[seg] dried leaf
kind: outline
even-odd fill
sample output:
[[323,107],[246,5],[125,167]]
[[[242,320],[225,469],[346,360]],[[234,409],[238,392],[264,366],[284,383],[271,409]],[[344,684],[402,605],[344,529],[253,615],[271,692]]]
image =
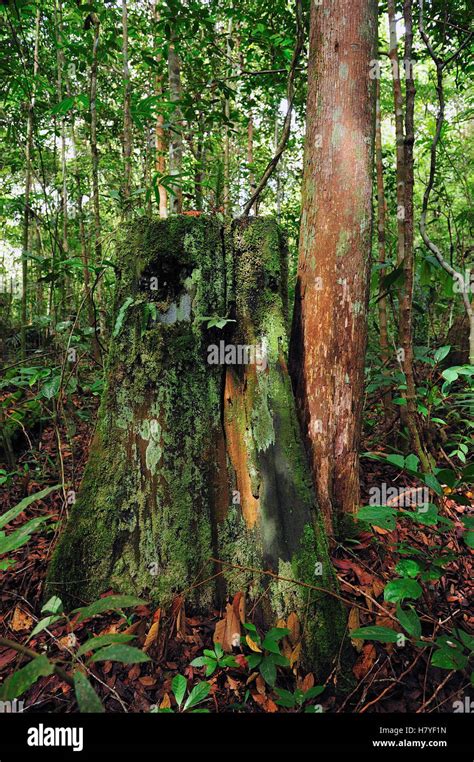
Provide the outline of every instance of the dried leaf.
[[246,640],[247,644],[251,650],[258,653],[262,653],[262,651],[258,645],[251,639],[249,635],[246,635]]
[[307,691],[314,686],[315,682],[314,675],[313,673],[308,673],[303,680],[301,684],[301,689],[305,692]]
[[291,654],[289,659],[290,663],[290,667],[293,667],[299,660],[301,652],[301,643],[298,643],[294,648]]
[[240,635],[241,631],[240,624],[240,619],[232,604],[227,604],[225,617],[217,622],[213,637],[214,644],[219,642],[225,652],[232,652],[232,647],[240,645]]
[[266,693],[266,689],[265,682],[261,675],[259,674],[256,679],[256,686],[257,690],[261,695],[265,695]]
[[166,709],[171,708],[171,703],[170,698],[168,693],[165,693],[162,700],[160,704],[160,708],[162,709]]
[[[348,628],[350,633],[354,630],[360,628],[360,622],[359,609],[356,607],[352,607],[349,614],[348,621]],[[358,653],[362,652],[363,645],[363,641],[359,639],[350,640],[352,644]]]
[[298,616],[294,611],[288,617],[287,623],[287,627],[290,631],[288,637],[292,645],[296,645],[299,641],[301,636],[301,628]]
[[151,646],[157,642],[160,626],[160,619],[161,611],[159,608],[156,612],[160,612],[159,615],[154,617],[155,620],[151,626],[147,634],[143,648],[143,651],[146,652],[151,648]]
[[376,650],[374,644],[368,643],[363,646],[362,652],[353,668],[353,673],[357,680],[362,680],[372,667],[376,658]]
[[10,629],[16,632],[28,629],[32,626],[34,620],[30,615],[25,612],[17,605],[12,616],[10,623]]

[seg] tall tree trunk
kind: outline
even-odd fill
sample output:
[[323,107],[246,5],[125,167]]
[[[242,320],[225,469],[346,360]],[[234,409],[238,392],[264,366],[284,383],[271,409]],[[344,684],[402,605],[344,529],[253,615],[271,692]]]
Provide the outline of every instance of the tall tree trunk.
[[407,423],[412,446],[420,459],[423,470],[427,472],[431,470],[430,463],[423,440],[417,409],[413,351],[412,310],[414,274],[414,251],[413,247],[414,213],[413,197],[414,181],[414,162],[413,153],[415,136],[414,131],[414,106],[416,93],[412,70],[413,38],[412,0],[404,0],[403,8],[405,28],[404,72],[406,85],[405,108],[404,164],[404,222],[403,271],[404,275],[401,291],[401,300],[399,310],[399,324],[400,344],[403,351],[402,363],[406,381],[406,403]]
[[[92,164],[92,193],[94,228],[94,253],[95,265],[99,266],[102,261],[102,235],[100,211],[99,178],[99,156],[97,140],[97,87],[98,65],[98,54],[100,39],[100,20],[96,14],[92,12],[93,32],[93,39],[92,60],[90,74],[90,140]],[[99,321],[101,336],[105,338],[106,328],[104,309],[102,303],[102,290],[100,280],[96,290],[97,301],[99,310]]]
[[[67,181],[66,146],[66,119],[64,115],[60,117],[60,147],[61,185],[61,208],[62,216],[61,239],[61,252],[62,258],[67,259],[69,250],[68,235],[68,204]],[[65,66],[65,61],[63,47],[63,35],[62,12],[61,0],[58,0],[54,7],[57,38],[56,40],[57,50],[57,91],[58,103],[62,102],[64,96],[63,77]],[[62,275],[59,279],[57,286],[59,290],[59,295],[58,314],[60,317],[65,315],[68,300],[67,296],[68,288],[67,275]]]
[[[376,113],[376,135],[375,139],[376,161],[377,191],[378,233],[378,243],[379,279],[381,284],[386,272],[386,205],[384,187],[382,152],[381,117],[380,90],[380,81],[378,77],[376,81],[377,98]],[[384,416],[387,424],[392,417],[391,392],[389,386],[389,374],[387,368],[391,355],[388,336],[387,305],[386,297],[380,295],[378,301],[380,354],[383,367],[383,375],[388,385],[384,389],[383,394]],[[380,294],[383,294],[383,285],[380,285]]]
[[[156,115],[155,130],[155,166],[156,172],[159,178],[163,177],[166,172],[166,143],[164,127],[164,118],[161,113]],[[167,192],[165,187],[158,181],[159,216],[164,219],[168,216],[167,197]],[[163,97],[163,77],[161,73],[155,74],[155,95],[158,99]],[[159,19],[158,0],[156,0],[154,7],[154,18],[156,24]],[[157,55],[157,62],[160,63],[162,59],[161,55]]]
[[128,17],[127,0],[122,0],[122,49],[123,71],[123,85],[124,89],[123,102],[124,107],[123,128],[123,147],[124,169],[123,195],[124,205],[124,216],[128,217],[131,211],[130,203],[131,187],[131,169],[132,135],[131,100],[130,74],[128,52]]
[[[254,158],[253,145],[254,124],[252,112],[250,113],[247,132],[247,164],[249,168],[249,175],[250,197],[254,194],[256,187],[255,173],[253,167]],[[256,203],[255,208],[255,215],[258,215],[258,207]]]
[[326,0],[322,6],[312,3],[309,51],[307,116],[298,271],[290,360],[290,367],[302,426],[307,442],[318,501],[329,532],[333,530],[333,514],[353,513],[359,504],[358,452],[364,391],[364,364],[367,335],[367,314],[372,218],[373,143],[375,119],[375,84],[369,75],[369,65],[375,56],[377,33],[376,0],[355,0],[350,6],[343,0]]
[[[181,217],[166,221],[134,223],[119,248],[119,278],[116,307],[125,319],[111,347],[107,388],[101,407],[97,432],[78,498],[49,570],[49,586],[67,602],[93,598],[107,588],[147,595],[165,605],[179,592],[195,607],[208,610],[243,589],[252,603],[258,621],[267,627],[295,612],[303,625],[302,660],[320,676],[327,675],[338,653],[345,627],[345,614],[334,594],[338,590],[322,521],[315,507],[315,498],[285,361],[287,342],[287,246],[276,225],[269,219],[240,220],[226,236],[214,217]],[[124,307],[126,298],[154,297],[159,319],[144,327],[141,305]],[[236,318],[224,332],[207,327],[203,316],[226,313],[227,307]],[[240,362],[236,354],[223,363],[218,353],[254,349],[254,357]],[[146,293],[152,276],[158,277],[159,290]],[[233,566],[240,566],[237,579]]]
[[21,306],[21,325],[20,338],[22,359],[26,358],[26,334],[28,314],[28,263],[30,228],[30,199],[32,179],[32,158],[36,80],[38,69],[39,38],[41,14],[39,8],[36,14],[33,71],[33,80],[31,86],[28,105],[27,128],[25,155],[25,180],[23,226],[22,243],[22,283]]
[[[230,219],[232,215],[232,203],[230,185],[230,96],[226,93],[224,106],[225,122],[224,149],[224,194],[223,192],[224,212],[225,216]],[[232,75],[232,68],[229,61],[232,52],[231,39],[233,24],[232,17],[228,22],[226,45],[226,64],[229,75]]]
[[[174,106],[171,118],[169,146],[169,172],[170,176],[177,175],[181,175],[182,171],[183,145],[183,139],[182,135],[183,123],[180,104],[181,98],[181,70],[179,58],[177,54],[173,40],[171,40],[169,45],[168,56],[168,65],[169,81],[170,99]],[[172,213],[181,213],[183,205],[182,180],[180,176],[179,183],[172,186],[173,195],[170,198],[170,209]]]

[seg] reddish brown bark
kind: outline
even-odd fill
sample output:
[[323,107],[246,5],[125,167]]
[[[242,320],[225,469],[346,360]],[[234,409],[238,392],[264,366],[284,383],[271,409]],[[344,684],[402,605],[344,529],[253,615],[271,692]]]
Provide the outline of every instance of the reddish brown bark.
[[291,370],[303,431],[306,437],[319,504],[329,530],[333,524],[333,511],[354,512],[359,502],[358,449],[363,397],[363,381],[367,328],[367,307],[371,241],[373,148],[375,105],[375,82],[370,76],[370,62],[374,60],[377,31],[376,3],[371,0],[355,0],[350,5],[342,0],[326,0],[321,7],[312,3],[308,77],[307,123],[298,273],[291,353]]

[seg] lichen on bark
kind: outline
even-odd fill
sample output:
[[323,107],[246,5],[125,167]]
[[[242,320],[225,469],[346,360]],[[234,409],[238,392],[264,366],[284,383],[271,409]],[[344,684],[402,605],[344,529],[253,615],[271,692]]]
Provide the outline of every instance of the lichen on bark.
[[[58,592],[67,604],[91,600],[107,589],[143,595],[165,606],[178,593],[183,593],[191,607],[207,610],[242,589],[254,608],[256,621],[266,627],[296,611],[304,629],[302,660],[321,677],[327,674],[338,654],[345,627],[344,613],[335,595],[337,585],[301,437],[286,361],[288,345],[287,250],[285,238],[272,218],[246,218],[224,231],[214,218],[173,217],[162,221],[140,220],[126,227],[117,245],[118,282],[115,303],[115,329],[108,362],[106,388],[100,407],[97,429],[79,495],[53,557],[48,576],[48,592]],[[253,363],[210,364],[208,348],[222,340],[228,345],[253,347]],[[210,316],[231,317],[222,329],[207,327]],[[195,584],[219,572],[219,576],[205,584]]]

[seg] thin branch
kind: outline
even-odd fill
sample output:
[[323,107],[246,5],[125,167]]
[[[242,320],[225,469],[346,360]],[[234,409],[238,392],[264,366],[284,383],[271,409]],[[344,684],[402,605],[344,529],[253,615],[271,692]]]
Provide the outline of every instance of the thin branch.
[[299,60],[304,44],[304,29],[302,7],[301,0],[296,0],[295,8],[297,29],[296,38],[296,42],[288,75],[287,86],[287,98],[288,106],[283,125],[282,134],[276,150],[275,154],[268,164],[253,194],[246,204],[243,210],[243,217],[247,217],[266,186],[269,179],[276,167],[286,146],[290,134],[291,126],[291,122],[295,93],[295,88],[294,84]]
[[454,60],[472,37],[471,32],[456,52],[444,61],[435,51],[425,31],[423,18],[424,0],[419,1],[419,30],[426,47],[436,67],[437,81],[436,88],[439,106],[436,122],[435,134],[431,145],[429,179],[423,197],[422,208],[419,225],[421,235],[425,244],[435,257],[444,270],[450,274],[459,284],[467,315],[471,318],[473,313],[467,290],[464,286],[463,275],[454,268],[446,261],[437,245],[430,239],[426,230],[426,220],[430,196],[435,180],[437,160],[437,149],[444,121],[445,105],[443,83],[443,71],[447,64]]

